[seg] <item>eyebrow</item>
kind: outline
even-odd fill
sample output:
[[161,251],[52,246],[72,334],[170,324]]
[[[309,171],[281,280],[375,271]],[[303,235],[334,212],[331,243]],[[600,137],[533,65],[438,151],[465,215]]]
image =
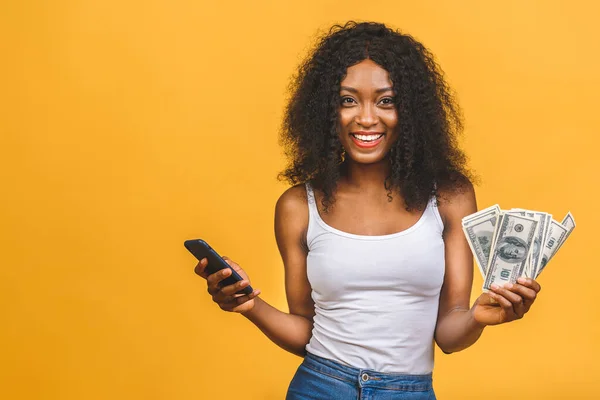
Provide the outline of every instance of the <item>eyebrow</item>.
[[[358,93],[358,90],[354,88],[346,86],[341,86],[340,90],[346,90],[354,93]],[[385,88],[380,88],[375,90],[376,93],[380,93],[388,91],[393,91],[393,88],[391,87],[383,87]]]

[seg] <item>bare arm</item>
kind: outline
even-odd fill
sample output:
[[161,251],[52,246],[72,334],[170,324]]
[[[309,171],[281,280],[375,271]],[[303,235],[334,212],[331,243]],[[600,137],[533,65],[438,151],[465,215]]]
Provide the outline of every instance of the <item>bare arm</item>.
[[474,188],[470,185],[461,193],[447,195],[448,199],[440,202],[439,209],[444,221],[444,234],[446,268],[444,281],[440,296],[439,309],[435,337],[438,346],[446,353],[459,351],[468,347],[477,341],[483,331],[484,325],[479,324],[473,317],[470,307],[470,299],[473,276],[473,259],[470,249],[462,231],[462,218],[477,211]]
[[493,287],[489,293],[482,293],[471,307],[469,306],[473,276],[473,257],[462,230],[462,218],[477,211],[475,195],[472,185],[467,184],[462,192],[447,195],[448,199],[440,204],[440,212],[444,221],[444,234],[446,266],[444,282],[441,290],[438,317],[435,335],[435,339],[439,347],[446,353],[460,351],[474,344],[479,338],[485,326],[500,324],[522,318],[532,305],[540,288],[539,284],[533,280],[520,278],[518,283],[505,287]]
[[307,249],[305,237],[308,225],[308,209],[306,201],[306,193],[304,187],[296,186],[285,192],[277,202],[275,214],[275,236],[285,269],[285,284],[289,313],[284,313],[274,308],[260,299],[255,308],[243,314],[257,326],[275,343],[286,350],[300,356],[305,356],[305,347],[308,343],[312,333],[314,310],[314,304],[311,297],[311,288],[307,278],[306,265]]
[[[238,291],[249,284],[247,276],[240,266],[231,260],[226,260],[245,280],[237,284],[221,288],[218,283],[231,274],[228,270],[208,276],[209,292],[222,309],[240,313],[257,326],[266,336],[283,349],[299,356],[305,356],[305,346],[309,342],[312,332],[312,318],[314,314],[314,306],[311,296],[311,291],[306,272],[306,263],[307,249],[305,240],[308,223],[308,211],[305,188],[297,186],[287,190],[277,202],[275,213],[275,233],[278,246],[285,267],[285,283],[289,309],[289,313],[280,311],[258,297],[258,291],[246,296],[234,295]],[[196,269],[201,276],[206,265],[204,260]]]

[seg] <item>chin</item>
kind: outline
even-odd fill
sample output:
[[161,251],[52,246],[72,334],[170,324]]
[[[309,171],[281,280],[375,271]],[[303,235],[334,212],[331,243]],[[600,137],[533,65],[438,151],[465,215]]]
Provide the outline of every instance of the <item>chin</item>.
[[351,154],[350,156],[353,161],[359,164],[372,164],[379,163],[385,160],[385,154]]

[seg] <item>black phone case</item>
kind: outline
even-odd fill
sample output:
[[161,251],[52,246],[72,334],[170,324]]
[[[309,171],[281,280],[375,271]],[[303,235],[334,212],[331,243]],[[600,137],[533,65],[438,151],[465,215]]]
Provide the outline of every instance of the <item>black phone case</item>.
[[[204,258],[207,258],[208,262],[206,269],[209,274],[212,274],[225,268],[231,269],[232,274],[228,277],[221,281],[222,286],[227,286],[243,280],[241,276],[227,264],[223,258],[202,239],[185,240],[184,245],[188,251],[194,255],[199,261]],[[247,286],[236,293],[245,294],[250,294],[254,291],[251,286]]]

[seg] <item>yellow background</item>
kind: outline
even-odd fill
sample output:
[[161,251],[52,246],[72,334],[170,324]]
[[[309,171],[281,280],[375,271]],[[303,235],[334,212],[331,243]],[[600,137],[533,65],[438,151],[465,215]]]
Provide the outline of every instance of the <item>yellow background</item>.
[[[521,321],[487,329],[475,347],[449,356],[437,351],[434,384],[439,399],[532,399],[599,398],[598,244],[598,155],[600,71],[598,5],[592,1],[387,1],[272,1],[252,2],[72,0],[36,1],[4,1],[0,6],[0,86],[0,191],[0,397],[6,399],[282,399],[300,359],[279,349],[241,316],[222,312],[207,296],[205,283],[193,273],[195,262],[182,246],[183,240],[200,236],[245,267],[265,300],[285,310],[282,264],[275,245],[272,224],[275,201],[286,186],[274,179],[284,164],[277,138],[289,78],[318,31],[349,19],[382,21],[414,35],[435,53],[466,112],[464,147],[483,182],[477,189],[479,206],[522,207],[549,211],[559,220],[571,209],[579,226],[539,280],[544,288],[532,311]],[[476,275],[474,297],[479,294],[481,278]]]

